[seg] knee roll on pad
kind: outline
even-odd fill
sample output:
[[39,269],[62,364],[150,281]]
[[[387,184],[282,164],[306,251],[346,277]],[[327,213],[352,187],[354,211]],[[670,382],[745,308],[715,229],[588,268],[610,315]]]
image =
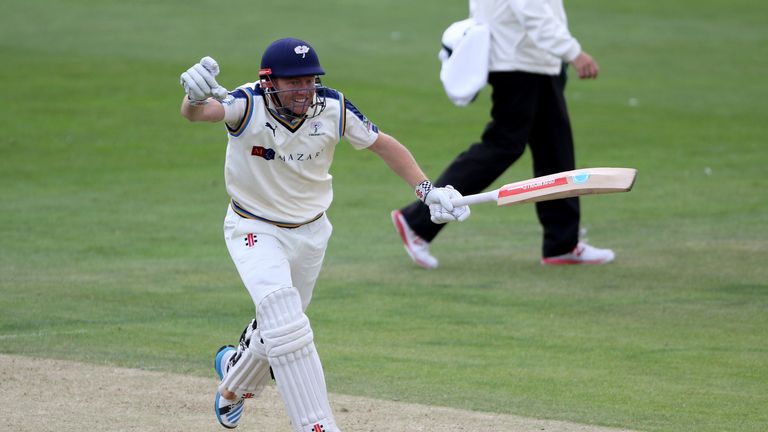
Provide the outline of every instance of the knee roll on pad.
[[237,354],[234,358],[235,363],[239,355],[247,350],[251,350],[261,359],[266,360],[266,353],[264,345],[261,339],[260,330],[257,326],[256,320],[254,318],[246,327],[243,331],[240,338]]
[[300,296],[295,288],[285,288],[276,291],[263,299],[256,310],[268,360],[274,373],[276,383],[295,431],[306,431],[317,430],[316,426],[325,431],[330,432],[338,431],[329,404],[322,366],[313,341],[313,335],[308,318],[303,312]]

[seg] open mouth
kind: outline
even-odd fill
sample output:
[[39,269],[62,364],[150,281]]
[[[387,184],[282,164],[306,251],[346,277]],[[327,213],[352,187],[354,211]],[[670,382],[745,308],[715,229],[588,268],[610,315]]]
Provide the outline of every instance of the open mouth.
[[293,98],[291,101],[291,107],[293,111],[299,114],[302,114],[307,111],[311,103],[310,99],[306,97],[301,98]]
[[278,90],[272,92],[272,101],[275,105],[275,111],[286,117],[295,118],[302,118],[306,116],[312,117],[316,116],[325,109],[325,99],[317,93],[314,88],[302,88],[300,89]]

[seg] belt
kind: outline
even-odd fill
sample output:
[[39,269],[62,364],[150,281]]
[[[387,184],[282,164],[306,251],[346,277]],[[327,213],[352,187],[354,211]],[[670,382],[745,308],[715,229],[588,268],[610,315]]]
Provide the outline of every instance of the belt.
[[242,208],[239,204],[232,200],[231,202],[231,206],[234,212],[240,216],[247,219],[262,221],[276,226],[282,228],[292,229],[297,228],[310,223],[316,221],[324,215],[323,211],[311,219],[307,221],[298,223],[282,222],[270,220],[253,214]]

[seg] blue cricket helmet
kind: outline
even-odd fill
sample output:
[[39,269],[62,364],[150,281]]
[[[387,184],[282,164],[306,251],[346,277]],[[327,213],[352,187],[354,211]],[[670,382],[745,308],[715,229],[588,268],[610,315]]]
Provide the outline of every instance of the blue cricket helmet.
[[320,64],[317,54],[310,44],[302,40],[294,38],[283,38],[273,42],[267,47],[262,56],[259,76],[268,76],[280,78],[285,77],[312,76],[324,75],[325,73]]

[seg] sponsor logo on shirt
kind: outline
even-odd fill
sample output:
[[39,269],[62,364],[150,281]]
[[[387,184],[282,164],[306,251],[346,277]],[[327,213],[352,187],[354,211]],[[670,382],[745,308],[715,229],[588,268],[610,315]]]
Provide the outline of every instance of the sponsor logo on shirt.
[[276,126],[273,126],[270,122],[266,122],[265,125],[265,127],[269,128],[273,133],[273,137],[277,136],[276,135]]
[[322,151],[311,153],[290,153],[286,155],[278,155],[278,159],[284,162],[289,162],[296,161],[301,162],[310,161],[319,158]]
[[323,126],[322,122],[318,121],[314,121],[309,125],[310,131],[308,135],[311,136],[322,136],[327,134],[323,131]]
[[304,162],[319,158],[324,149],[315,152],[303,153],[297,152],[285,154],[277,154],[275,150],[259,146],[253,146],[250,155],[264,158],[265,160],[269,161],[277,159],[283,162]]
[[369,132],[371,132],[374,126],[373,124],[367,117],[363,116],[362,122],[368,131]]
[[251,155],[261,157],[267,160],[271,160],[275,159],[276,154],[274,149],[269,149],[264,147],[258,146],[253,146],[251,151]]

